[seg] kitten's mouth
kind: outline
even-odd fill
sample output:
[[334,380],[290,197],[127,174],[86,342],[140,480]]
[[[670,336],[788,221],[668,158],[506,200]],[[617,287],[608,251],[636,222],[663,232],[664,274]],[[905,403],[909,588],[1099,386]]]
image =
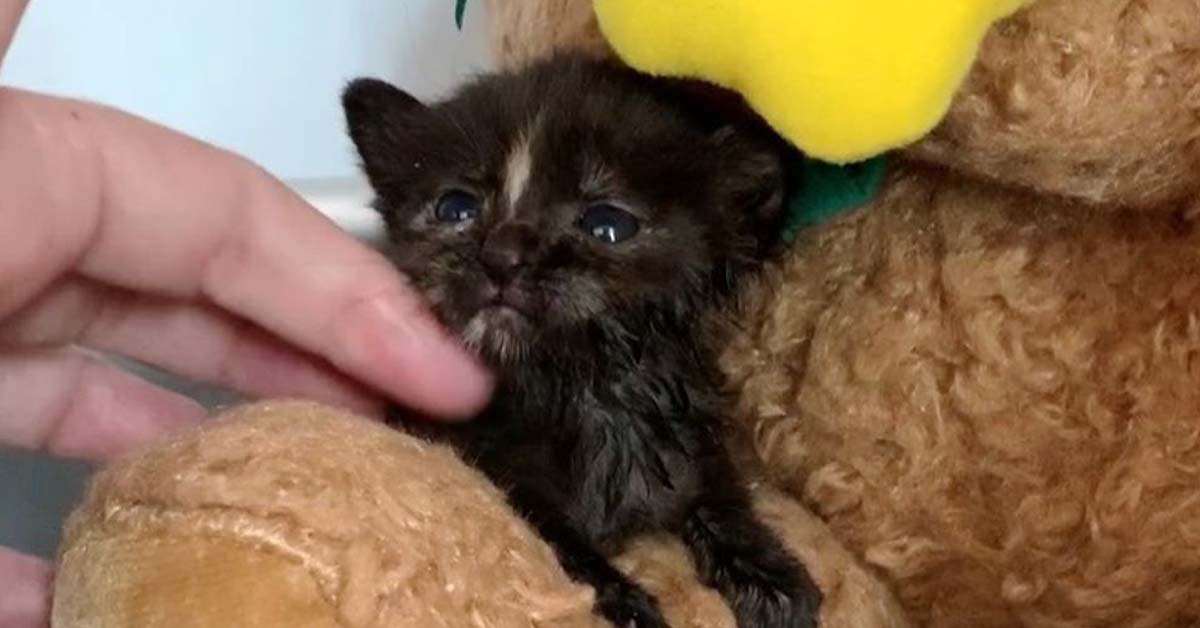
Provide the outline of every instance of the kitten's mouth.
[[524,319],[528,318],[527,314],[517,307],[508,303],[497,301],[485,305],[477,311],[476,316],[482,315],[493,318],[505,319],[509,317],[515,317],[519,319]]
[[505,333],[516,339],[524,334],[532,324],[532,317],[526,308],[519,303],[515,303],[509,300],[498,298],[489,302],[479,309],[472,319],[472,323],[478,322],[485,325],[488,330],[498,333]]
[[470,286],[465,297],[474,303],[473,313],[469,315],[461,330],[461,335],[465,344],[485,357],[504,364],[521,358],[527,351],[539,318],[538,306],[535,298],[520,285],[509,284],[501,286],[489,281],[482,281]]
[[489,285],[484,294],[483,302],[477,313],[481,313],[492,310],[509,315],[517,315],[524,318],[533,319],[536,315],[536,310],[527,293],[511,285],[503,287],[497,287],[493,285]]
[[520,357],[526,350],[526,339],[531,323],[525,314],[513,306],[500,302],[487,304],[476,312],[463,329],[462,336],[466,345],[503,363]]

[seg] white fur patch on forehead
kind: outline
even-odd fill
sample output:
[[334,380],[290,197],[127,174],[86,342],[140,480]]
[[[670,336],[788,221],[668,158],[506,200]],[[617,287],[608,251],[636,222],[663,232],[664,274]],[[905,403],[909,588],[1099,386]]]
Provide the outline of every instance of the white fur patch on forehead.
[[537,120],[534,120],[525,130],[518,135],[507,155],[504,169],[503,192],[510,214],[515,211],[515,207],[526,190],[530,181],[533,164],[533,158],[531,145],[538,127]]

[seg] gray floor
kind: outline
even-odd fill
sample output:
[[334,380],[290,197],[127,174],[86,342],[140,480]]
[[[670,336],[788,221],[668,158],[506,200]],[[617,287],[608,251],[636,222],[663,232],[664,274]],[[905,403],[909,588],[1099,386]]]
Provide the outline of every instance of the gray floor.
[[[45,557],[52,557],[56,549],[63,520],[81,496],[92,468],[83,462],[62,460],[28,452],[0,449],[0,544]],[[172,377],[143,365],[123,361],[122,365],[139,375],[195,398],[210,408],[235,402],[239,399],[231,393]]]
[[90,470],[89,466],[80,462],[55,460],[47,457],[18,451],[0,450],[0,504],[3,514],[0,518],[0,544],[45,557],[52,556],[57,545],[61,523],[79,497]]

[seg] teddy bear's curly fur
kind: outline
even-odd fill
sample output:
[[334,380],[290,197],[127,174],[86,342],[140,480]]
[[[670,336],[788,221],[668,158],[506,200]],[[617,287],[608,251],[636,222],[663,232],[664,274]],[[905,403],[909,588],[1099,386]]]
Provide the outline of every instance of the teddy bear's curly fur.
[[971,628],[1022,626],[1191,626],[1200,620],[1200,232],[1192,222],[1164,213],[1116,213],[1070,201],[968,181],[933,167],[899,166],[882,197],[865,210],[809,234],[747,299],[743,331],[727,349],[723,364],[741,392],[739,419],[753,432],[758,451],[779,483],[814,507],[862,560],[880,569],[920,625]]
[[1030,8],[999,24],[989,35],[972,72],[941,126],[907,152],[913,158],[949,165],[964,175],[985,177],[999,183],[1023,187],[1042,193],[1069,196],[1112,208],[1172,211],[1182,202],[1193,202],[1200,191],[1200,6],[1198,0],[1039,0]]

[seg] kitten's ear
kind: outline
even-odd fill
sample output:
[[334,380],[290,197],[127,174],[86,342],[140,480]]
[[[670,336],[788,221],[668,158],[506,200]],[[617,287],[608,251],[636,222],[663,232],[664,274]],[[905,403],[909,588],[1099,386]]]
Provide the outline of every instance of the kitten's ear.
[[784,198],[785,184],[782,162],[782,147],[762,133],[744,131],[726,125],[711,134],[711,144],[721,158],[722,168],[718,193],[722,195],[724,205],[728,210],[749,221],[758,230],[768,232],[779,227],[784,215]]
[[350,82],[341,95],[349,133],[363,161],[369,178],[375,179],[376,171],[407,152],[410,131],[416,118],[428,111],[427,107],[414,97],[384,81],[368,78],[361,78]]

